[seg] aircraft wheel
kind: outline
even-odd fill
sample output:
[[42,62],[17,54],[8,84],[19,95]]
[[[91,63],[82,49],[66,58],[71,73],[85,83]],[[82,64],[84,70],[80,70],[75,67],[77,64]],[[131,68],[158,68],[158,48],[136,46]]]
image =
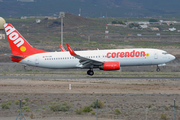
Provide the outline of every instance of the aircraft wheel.
[[160,70],[160,68],[157,68],[156,71],[159,72]]
[[87,74],[90,75],[90,72],[89,74],[90,70],[89,71],[88,69]]
[[88,69],[87,74],[91,76],[94,75],[94,74],[93,70],[89,70]]
[[94,74],[94,73],[95,72],[91,71],[89,72],[92,77]]

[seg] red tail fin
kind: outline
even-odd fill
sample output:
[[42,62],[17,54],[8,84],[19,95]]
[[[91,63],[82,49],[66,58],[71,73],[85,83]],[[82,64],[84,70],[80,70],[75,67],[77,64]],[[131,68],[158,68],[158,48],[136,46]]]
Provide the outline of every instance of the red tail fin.
[[34,54],[48,52],[46,51],[40,50],[33,47],[26,41],[23,37],[10,23],[6,23],[5,25],[4,23],[4,26],[7,37],[8,38],[11,49],[13,55],[26,57]]

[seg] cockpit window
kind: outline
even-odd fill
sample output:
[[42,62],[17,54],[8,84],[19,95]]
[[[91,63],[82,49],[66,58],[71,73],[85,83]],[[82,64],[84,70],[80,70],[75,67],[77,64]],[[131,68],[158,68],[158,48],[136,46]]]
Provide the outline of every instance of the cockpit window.
[[165,52],[162,52],[162,54],[167,55],[169,53]]

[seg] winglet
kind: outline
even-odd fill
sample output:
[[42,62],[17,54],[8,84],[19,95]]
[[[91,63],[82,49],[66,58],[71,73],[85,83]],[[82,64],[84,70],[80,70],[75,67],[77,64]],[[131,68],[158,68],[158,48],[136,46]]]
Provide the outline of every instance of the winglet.
[[66,52],[66,51],[62,45],[60,44],[59,44],[62,52]]
[[66,44],[69,51],[72,56],[77,56],[77,55],[72,49],[67,42]]

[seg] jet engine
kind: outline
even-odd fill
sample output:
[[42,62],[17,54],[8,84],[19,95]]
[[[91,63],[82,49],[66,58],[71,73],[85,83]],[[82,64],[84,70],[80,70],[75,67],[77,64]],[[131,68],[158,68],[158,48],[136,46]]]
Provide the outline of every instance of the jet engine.
[[100,66],[99,65],[100,70],[108,71],[113,70],[119,70],[120,68],[120,63],[116,61],[112,61],[114,62],[106,62],[102,64],[104,65]]

